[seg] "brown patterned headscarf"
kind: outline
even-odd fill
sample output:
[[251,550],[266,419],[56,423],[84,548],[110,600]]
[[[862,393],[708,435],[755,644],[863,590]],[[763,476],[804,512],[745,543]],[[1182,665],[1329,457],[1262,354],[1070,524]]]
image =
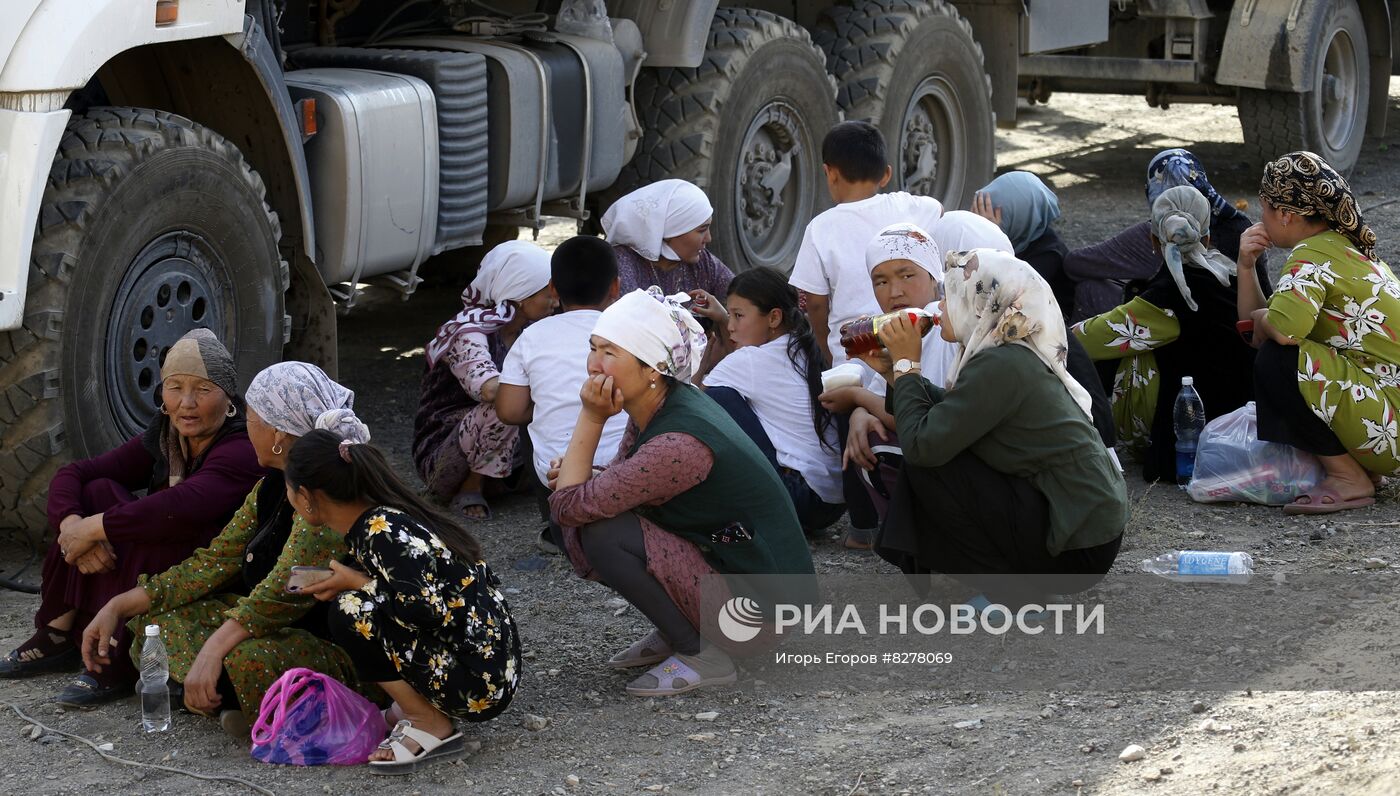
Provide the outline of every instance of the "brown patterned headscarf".
[[1276,208],[1301,215],[1322,217],[1335,230],[1350,240],[1365,257],[1375,261],[1377,237],[1364,221],[1354,195],[1345,179],[1316,154],[1298,150],[1283,156],[1266,165],[1259,195]]

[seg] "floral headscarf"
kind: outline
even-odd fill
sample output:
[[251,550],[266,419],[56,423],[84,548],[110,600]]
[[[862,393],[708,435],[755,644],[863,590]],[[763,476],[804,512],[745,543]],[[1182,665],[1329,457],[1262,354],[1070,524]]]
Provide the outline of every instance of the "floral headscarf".
[[1150,162],[1147,168],[1146,195],[1149,206],[1153,205],[1161,194],[1172,187],[1189,185],[1199,191],[1209,204],[1212,216],[1228,219],[1239,212],[1222,197],[1209,181],[1201,161],[1188,150],[1176,148],[1160,151]]
[[248,388],[246,399],[248,404],[268,425],[287,434],[302,437],[316,429],[330,430],[342,439],[361,444],[370,442],[370,432],[367,426],[357,418],[353,410],[354,393],[331,379],[317,366],[305,362],[287,361],[272,365],[257,374]]
[[1364,221],[1355,198],[1346,180],[1315,153],[1298,151],[1283,156],[1265,166],[1259,195],[1275,208],[1306,216],[1322,217],[1335,230],[1350,240],[1367,259],[1375,261],[1377,236]]
[[1229,287],[1231,278],[1237,273],[1236,264],[1216,250],[1206,248],[1203,241],[1210,233],[1210,207],[1205,197],[1193,186],[1183,185],[1167,189],[1157,197],[1152,206],[1152,232],[1161,244],[1166,265],[1188,307],[1193,311],[1199,310],[1185,279],[1184,266],[1188,265],[1209,271],[1222,286]]
[[683,293],[667,296],[654,286],[644,290],[638,289],[622,297],[602,312],[592,333],[627,351],[662,374],[684,382],[690,380],[704,355],[706,343],[705,331],[684,304],[691,298]]
[[1060,308],[1049,285],[1030,265],[1010,254],[989,249],[948,253],[945,263],[947,318],[962,347],[960,356],[949,372],[947,384],[952,389],[960,372],[972,358],[988,348],[1005,345],[1020,345],[1031,349],[1057,377],[1086,416],[1092,421],[1091,399],[1087,391],[1070,376],[1066,369],[1068,350],[1067,335]]
[[426,357],[430,368],[450,349],[453,340],[459,335],[470,332],[489,334],[514,319],[516,308],[508,302],[523,301],[549,285],[552,272],[550,254],[536,244],[526,241],[507,241],[495,247],[483,258],[476,277],[462,293],[463,310],[443,325],[426,347]]

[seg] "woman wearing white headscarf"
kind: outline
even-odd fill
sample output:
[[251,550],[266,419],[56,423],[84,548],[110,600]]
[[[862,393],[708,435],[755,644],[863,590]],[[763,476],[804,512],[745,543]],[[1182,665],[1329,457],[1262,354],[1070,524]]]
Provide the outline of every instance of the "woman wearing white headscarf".
[[523,241],[508,241],[493,248],[483,260],[477,275],[462,295],[464,309],[443,325],[426,347],[426,367],[414,429],[413,457],[419,473],[432,492],[470,520],[489,519],[491,511],[482,493],[485,478],[504,478],[512,471],[520,427],[503,424],[496,414],[494,403],[499,383],[500,367],[510,346],[528,324],[552,314],[557,304],[550,286],[551,272],[550,255],[537,245]]
[[286,591],[293,566],[323,567],[347,554],[343,538],[329,528],[310,525],[292,511],[283,475],[293,443],[313,430],[326,428],[342,438],[366,444],[371,433],[353,412],[354,393],[330,379],[319,367],[303,362],[281,362],[258,372],[246,391],[247,433],[264,474],[220,533],[191,556],[160,573],[139,578],[137,586],[112,598],[96,615],[83,637],[82,654],[89,665],[102,670],[114,659],[109,643],[113,630],[124,622],[135,634],[130,657],[139,661],[145,624],[159,624],[176,693],[191,711],[219,716],[226,731],[247,743],[249,714],[255,715],[266,689],[288,668],[307,667],[355,685],[355,669],[346,653],[330,641],[324,606]]
[[1185,184],[1164,190],[1152,204],[1151,241],[1163,264],[1137,296],[1117,308],[1074,325],[1072,331],[1095,361],[1117,361],[1111,398],[1119,439],[1146,452],[1142,457],[1145,480],[1175,479],[1175,439],[1172,418],[1174,399],[1184,376],[1192,376],[1210,418],[1233,411],[1255,397],[1252,373],[1255,350],[1237,334],[1235,264],[1211,245],[1211,204],[1197,188]]
[[[871,366],[883,369],[892,383],[889,399],[905,458],[888,517],[875,546],[880,555],[906,571],[982,575],[1009,574],[1077,574],[1076,588],[1085,588],[1109,569],[1116,555],[1128,514],[1124,480],[1090,422],[1090,396],[1065,370],[1066,332],[1050,286],[1027,264],[1003,252],[981,250],[948,254],[940,335],[962,348],[944,389],[921,377],[915,369],[896,373],[882,358],[866,357]],[[922,344],[911,324],[900,318],[885,336],[891,359],[919,357]],[[1020,599],[1032,597],[1001,585],[997,590]]]
[[621,294],[656,285],[666,295],[685,292],[704,304],[691,305],[695,315],[712,320],[721,330],[727,321],[724,306],[728,284],[734,273],[708,249],[713,209],[703,190],[686,180],[666,179],[641,187],[621,198],[607,210],[601,221],[608,243],[613,244],[617,256]]
[[[702,609],[701,586],[705,575],[812,574],[811,557],[793,505],[773,466],[725,411],[689,383],[705,351],[702,329],[681,302],[687,297],[637,290],[622,297],[602,313],[593,333],[580,415],[565,454],[553,476],[550,504],[555,521],[564,529],[564,548],[577,574],[606,584],[639,609],[657,629],[608,661],[613,668],[652,667],[626,687],[636,696],[665,696],[736,680],[724,637],[714,633],[716,612]],[[605,421],[623,411],[630,420],[616,457],[605,471],[595,473],[591,465]]]

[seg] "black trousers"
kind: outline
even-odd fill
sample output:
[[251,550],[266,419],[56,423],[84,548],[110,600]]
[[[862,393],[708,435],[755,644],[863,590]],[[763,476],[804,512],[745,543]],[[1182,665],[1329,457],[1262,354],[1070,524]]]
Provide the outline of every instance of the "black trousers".
[[1109,570],[1119,550],[1121,535],[1108,543],[1051,555],[1046,548],[1049,520],[1049,502],[1028,480],[997,471],[973,454],[965,451],[943,466],[927,468],[904,465],[890,511],[875,547],[880,555],[910,573],[945,573],[977,586],[1001,602],[1030,602],[1044,595],[1018,587],[1016,579],[995,576],[1031,574],[1083,576],[1056,580],[1057,591],[1069,593],[1090,588]]
[[[851,526],[860,529],[876,529],[880,523],[880,518],[874,503],[861,476],[861,466],[853,463],[845,468],[842,474],[843,493]],[[843,454],[845,450],[849,433],[849,414],[837,415],[838,433]]]
[[1264,343],[1255,356],[1254,375],[1255,395],[1259,440],[1282,443],[1319,456],[1334,456],[1346,454],[1347,450],[1324,420],[1316,415],[1303,397],[1298,382],[1298,348],[1269,340]]
[[699,654],[704,645],[701,634],[674,602],[661,584],[648,571],[643,532],[636,514],[626,512],[615,517],[586,525],[579,529],[579,536],[585,555],[603,583],[614,590],[646,616],[677,652],[689,655]]

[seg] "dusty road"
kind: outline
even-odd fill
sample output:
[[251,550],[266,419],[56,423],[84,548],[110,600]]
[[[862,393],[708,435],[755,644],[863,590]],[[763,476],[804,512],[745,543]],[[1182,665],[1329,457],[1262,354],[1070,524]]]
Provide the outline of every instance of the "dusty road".
[[[139,705],[132,699],[86,714],[60,711],[44,701],[61,683],[57,676],[0,686],[2,696],[50,726],[114,744],[116,755],[208,773],[238,775],[278,793],[818,793],[822,794],[977,793],[1003,794],[1400,793],[1400,697],[1392,692],[943,691],[933,676],[922,690],[877,691],[868,682],[816,692],[765,687],[749,677],[733,688],[652,702],[624,695],[625,678],[603,667],[606,657],[641,633],[645,623],[634,610],[615,612],[606,589],[576,580],[557,557],[538,570],[531,542],[539,525],[532,502],[519,496],[497,503],[496,519],[479,527],[488,555],[506,582],[528,653],[523,687],[512,709],[493,724],[468,729],[481,748],[468,759],[398,780],[370,780],[358,769],[283,769],[258,764],[210,722],[178,713],[172,733],[148,738],[138,732]],[[1046,177],[1058,191],[1064,215],[1059,228],[1072,245],[1091,243],[1144,216],[1142,173],[1149,156],[1163,147],[1188,146],[1206,162],[1215,184],[1231,199],[1248,198],[1257,217],[1257,175],[1231,164],[1241,135],[1232,109],[1186,105],[1161,113],[1139,99],[1063,95],[1023,113],[1020,128],[1000,133],[998,167],[1030,169]],[[1143,557],[1183,547],[1250,551],[1263,573],[1328,573],[1395,584],[1400,568],[1362,569],[1366,557],[1400,563],[1396,494],[1338,524],[1287,518],[1267,507],[1198,507],[1173,488],[1149,488],[1130,477],[1135,508],[1116,571],[1130,572]],[[421,367],[421,345],[458,303],[452,290],[402,303],[380,297],[341,322],[342,375],[380,443],[410,472],[407,450]],[[0,793],[232,793],[247,789],[106,763],[85,746],[30,730],[7,708],[0,712]],[[1391,135],[1368,142],[1352,181],[1365,208],[1400,197],[1400,82],[1391,88]],[[26,636],[36,598],[0,592],[0,647],[10,648]],[[813,550],[821,573],[889,571],[869,557],[853,556],[826,539]],[[1367,212],[1388,262],[1400,263],[1399,202]],[[1222,626],[1212,630],[1221,645],[1256,642]],[[1129,743],[1144,746],[1145,760],[1123,764],[1117,756]],[[1307,615],[1295,617],[1301,633],[1333,632]],[[549,719],[541,731],[521,726],[528,713]],[[570,228],[557,224],[544,238],[557,241]],[[1368,619],[1393,624],[1394,603],[1386,614]],[[1198,731],[1204,719],[1215,719],[1216,732]],[[707,710],[719,713],[711,723],[694,718]]]

